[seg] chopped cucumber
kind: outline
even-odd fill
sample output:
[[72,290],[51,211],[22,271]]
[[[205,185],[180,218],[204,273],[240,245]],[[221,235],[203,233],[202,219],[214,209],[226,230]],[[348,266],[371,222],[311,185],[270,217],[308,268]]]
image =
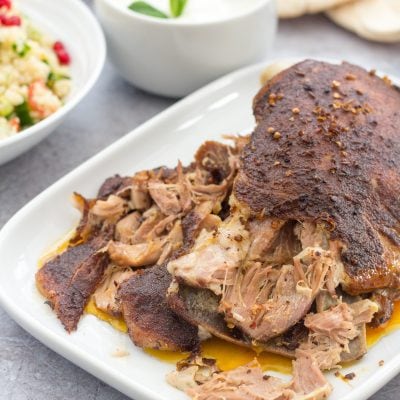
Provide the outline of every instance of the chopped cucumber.
[[5,98],[4,97],[0,97],[0,116],[3,117],[7,117],[11,115],[14,110],[14,108],[11,102]]

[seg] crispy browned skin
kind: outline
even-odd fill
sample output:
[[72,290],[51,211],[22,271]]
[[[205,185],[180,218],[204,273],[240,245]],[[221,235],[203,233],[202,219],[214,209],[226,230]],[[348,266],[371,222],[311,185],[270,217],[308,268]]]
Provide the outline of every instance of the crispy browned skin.
[[109,195],[118,193],[118,192],[122,190],[128,186],[132,183],[132,179],[129,177],[121,177],[121,176],[117,174],[113,176],[106,179],[103,183],[99,189],[97,196],[97,198],[102,199],[106,199]]
[[291,219],[303,221],[325,221],[331,231],[331,238],[340,240],[344,246],[342,257],[345,267],[344,286],[349,293],[367,292],[376,288],[400,286],[398,258],[399,254],[400,180],[399,170],[400,160],[400,92],[381,79],[358,67],[346,63],[335,65],[314,61],[305,61],[277,75],[263,87],[254,100],[254,109],[257,125],[242,156],[241,167],[234,189],[237,199],[247,204],[253,212],[284,219]]
[[45,264],[36,274],[36,280],[37,286],[42,294],[46,297],[67,331],[70,332],[76,329],[80,318],[89,299],[92,294],[101,280],[105,269],[109,262],[107,253],[97,251],[106,244],[107,239],[102,236],[98,236],[83,244],[71,247]]
[[169,307],[166,300],[166,293],[171,283],[172,279],[165,266],[157,266],[140,271],[121,285],[118,296],[121,302],[123,316],[128,328],[129,334],[133,342],[140,347],[176,351],[192,351],[197,349],[199,344],[198,337],[198,328],[190,324],[175,314]]
[[227,146],[221,143],[214,141],[206,141],[198,150],[195,156],[195,159],[199,169],[203,169],[210,173],[210,184],[213,183],[217,184],[221,182],[228,177],[231,172],[231,169],[228,160],[228,150]]

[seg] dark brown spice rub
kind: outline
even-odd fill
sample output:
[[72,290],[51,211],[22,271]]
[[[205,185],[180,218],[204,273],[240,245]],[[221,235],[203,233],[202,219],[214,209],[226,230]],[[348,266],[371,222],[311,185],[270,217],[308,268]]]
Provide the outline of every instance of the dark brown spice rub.
[[118,192],[132,184],[132,177],[122,177],[117,174],[113,176],[106,179],[101,186],[98,191],[97,198],[105,200],[109,195],[113,194],[117,194]]
[[[254,109],[257,125],[241,157],[241,165],[234,189],[237,199],[249,206],[253,213],[263,213],[267,216],[304,221],[325,221],[331,232],[331,238],[340,240],[343,245],[342,259],[345,266],[344,286],[347,291],[354,294],[385,287],[400,288],[400,273],[398,263],[400,239],[400,173],[400,143],[398,136],[400,129],[400,92],[379,78],[358,67],[346,63],[336,65],[315,61],[304,61],[280,73],[266,84],[254,99]],[[280,133],[278,141],[271,132],[271,127]],[[294,116],[293,109],[299,110]]]
[[45,264],[36,274],[36,280],[37,286],[42,294],[46,297],[67,331],[70,332],[76,329],[80,318],[90,297],[101,280],[103,276],[104,271],[108,264],[109,260],[107,253],[99,251],[107,242],[109,237],[103,235],[99,235],[89,240],[85,243],[69,248],[64,252]]
[[199,347],[198,328],[190,324],[175,314],[169,307],[167,303],[166,296],[167,291],[171,283],[172,278],[165,266],[155,266],[145,270],[141,270],[122,284],[118,294],[122,307],[122,314],[127,325],[129,334],[133,342],[139,346],[164,350],[179,351],[194,351]]

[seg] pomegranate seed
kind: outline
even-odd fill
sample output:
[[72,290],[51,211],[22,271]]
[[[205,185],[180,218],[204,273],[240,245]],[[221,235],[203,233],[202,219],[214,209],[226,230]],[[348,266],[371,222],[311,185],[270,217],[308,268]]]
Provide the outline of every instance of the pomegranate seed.
[[53,49],[57,56],[60,63],[66,65],[70,63],[70,58],[69,54],[65,48],[64,44],[60,41],[56,41],[53,45]]
[[60,50],[64,50],[65,48],[62,42],[60,41],[56,41],[53,45],[53,49],[56,51]]
[[67,65],[70,63],[70,57],[66,50],[59,50],[56,54],[60,63],[60,64]]
[[5,8],[10,9],[12,5],[11,0],[0,0],[0,8],[5,7]]
[[4,15],[1,15],[0,20],[1,24],[5,26],[20,26],[21,24],[21,18],[18,16],[12,16],[8,17]]

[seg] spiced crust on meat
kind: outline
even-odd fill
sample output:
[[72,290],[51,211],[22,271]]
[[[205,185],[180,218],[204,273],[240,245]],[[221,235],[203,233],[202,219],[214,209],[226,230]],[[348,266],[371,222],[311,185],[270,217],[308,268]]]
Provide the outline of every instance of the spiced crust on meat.
[[128,327],[129,334],[133,342],[140,347],[174,351],[195,351],[199,348],[198,328],[182,319],[171,310],[167,304],[166,295],[168,289],[172,281],[172,278],[165,266],[156,266],[138,272],[122,284],[118,294],[121,304],[123,317]]
[[344,288],[354,294],[371,291],[377,288],[400,286],[400,274],[398,262],[400,239],[400,201],[398,195],[400,191],[400,178],[398,170],[400,163],[400,143],[397,137],[400,123],[400,91],[388,82],[360,68],[347,63],[336,65],[309,60],[298,64],[278,74],[263,87],[254,99],[254,109],[257,125],[241,157],[241,164],[234,189],[237,199],[249,206],[252,212],[287,220],[312,221],[325,222],[332,238],[341,241],[343,246],[342,257],[345,267]]
[[36,283],[39,290],[46,298],[67,331],[70,332],[76,329],[80,318],[90,297],[101,280],[109,261],[108,254],[99,250],[107,243],[109,237],[103,234],[90,239],[85,243],[70,247],[64,252],[46,263],[36,274]]
[[106,179],[101,186],[98,191],[97,198],[102,199],[102,200],[107,199],[108,196],[112,194],[116,194],[120,191],[126,188],[132,184],[132,177],[122,177],[118,174],[113,176]]

